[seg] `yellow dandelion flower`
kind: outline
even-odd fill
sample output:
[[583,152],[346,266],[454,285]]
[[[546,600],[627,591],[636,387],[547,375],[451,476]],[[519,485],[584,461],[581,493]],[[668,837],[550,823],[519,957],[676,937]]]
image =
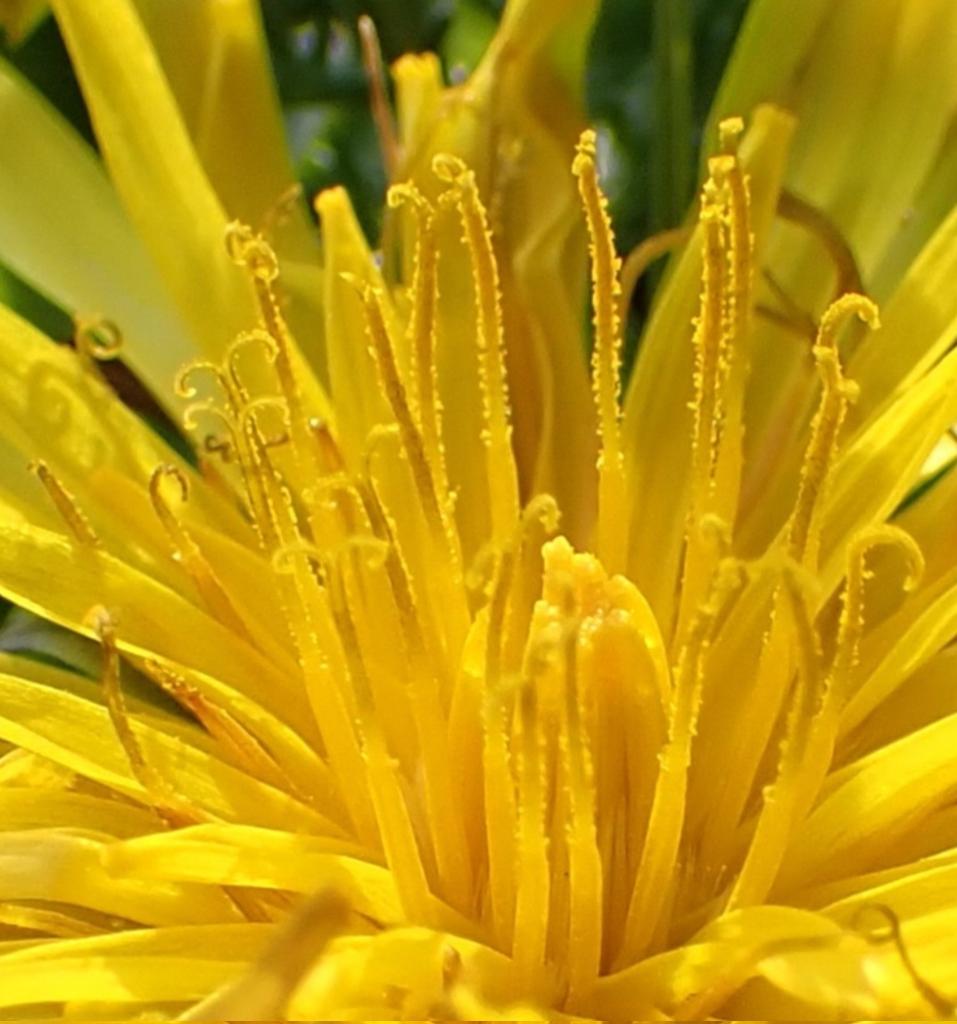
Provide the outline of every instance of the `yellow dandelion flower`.
[[[957,472],[928,484],[957,408],[956,10],[951,0],[754,0],[716,103],[699,197],[689,222],[620,259],[597,167],[596,136],[581,123],[576,92],[593,3],[511,0],[487,57],[467,83],[446,90],[432,57],[406,56],[395,67],[398,127],[378,111],[393,175],[381,260],[368,249],[343,190],[316,196],[322,253],[294,196],[252,0],[170,5],[139,0],[52,0],[96,129],[105,167],[13,71],[0,68],[2,259],[76,317],[76,348],[58,347],[8,309],[0,310],[0,594],[93,643],[97,677],[0,652],[0,1015],[5,1019],[849,1020],[954,1017],[957,994],[957,703],[954,690]],[[113,395],[102,362],[119,355],[186,424],[197,458],[186,463]],[[627,387],[621,389],[622,320],[637,274],[673,247]],[[590,274],[591,366],[579,344]]]

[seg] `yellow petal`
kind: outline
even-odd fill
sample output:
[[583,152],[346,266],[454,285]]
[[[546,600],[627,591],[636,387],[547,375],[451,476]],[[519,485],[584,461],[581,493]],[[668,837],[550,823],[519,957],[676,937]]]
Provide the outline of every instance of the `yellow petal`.
[[134,0],[164,72],[200,162],[228,218],[239,220],[265,232],[281,261],[283,291],[292,299],[283,311],[293,331],[315,368],[323,366],[321,314],[319,308],[319,244],[302,199],[296,196],[297,182],[288,154],[282,116],[270,69],[270,58],[256,0],[199,0],[185,4],[171,4],[163,0]]
[[[957,631],[955,600],[957,593],[957,572],[951,571],[933,587],[908,602],[892,617],[875,631],[862,655],[862,669],[858,687],[842,714],[841,734],[851,731],[909,679],[911,675],[950,642]],[[937,699],[946,701],[946,691]]]
[[124,356],[162,400],[168,396],[169,384],[179,367],[196,353],[186,324],[176,312],[141,243],[130,226],[95,154],[58,112],[9,66],[0,62],[0,127],[5,139],[5,158],[0,166],[0,200],[4,206],[0,224],[0,250],[4,263],[70,314],[106,316],[119,326],[126,342]]
[[916,380],[932,366],[949,347],[957,329],[957,300],[948,284],[957,273],[957,206],[955,206],[906,273],[881,314],[882,328],[880,335],[860,347],[849,364],[848,373],[861,387],[861,401],[851,414],[852,422],[861,422],[899,385],[909,379]]
[[[189,4],[172,5],[164,0],[134,0],[174,97],[183,121],[210,182],[229,217],[259,228],[295,180],[287,149],[281,112],[270,72],[270,60],[258,6],[253,0],[193,0]],[[281,227],[279,251],[297,258],[315,258],[319,252],[301,202],[288,211],[292,219]]]
[[160,67],[130,0],[104,0],[93,7],[81,0],[55,0],[52,6],[72,57],[111,177],[129,216],[143,240],[183,319],[188,323],[203,353],[219,357],[236,334],[256,322],[247,284],[225,250],[226,216],[199,162]]
[[[106,708],[96,701],[97,684],[82,680],[90,692],[86,698],[27,679],[0,674],[0,736],[136,799],[146,800],[143,788],[133,776],[125,754],[113,728]],[[186,800],[224,819],[335,835],[339,829],[301,802],[235,768],[207,752],[205,737],[195,729],[189,730],[196,739],[191,742],[175,719],[163,723],[137,716],[132,729],[143,749],[146,762],[155,767]]]
[[116,800],[80,793],[22,787],[2,787],[0,791],[0,827],[4,832],[52,827],[91,830],[122,839],[153,831],[157,825],[156,815],[143,808]]
[[254,924],[169,927],[59,942],[15,951],[0,958],[0,1006],[9,1007],[61,1002],[133,1004],[195,1001],[236,976],[258,954],[273,932],[272,926]]
[[939,439],[957,416],[957,355],[951,354],[944,358],[921,379],[897,392],[894,397],[848,444],[838,457],[830,475],[822,514],[821,573],[825,594],[843,577],[846,547],[853,535],[867,526],[887,518],[918,478],[923,464]]
[[893,855],[895,842],[920,826],[921,819],[950,801],[957,790],[957,763],[952,754],[957,737],[957,716],[948,716],[841,770],[829,783],[829,793],[796,832],[775,887],[775,893],[784,894],[797,887],[838,878],[884,865]]
[[374,425],[391,421],[378,381],[375,366],[369,351],[361,300],[356,285],[341,275],[352,275],[360,285],[367,284],[384,291],[382,279],[357,221],[348,196],[341,188],[323,191],[316,199],[316,209],[320,218],[323,241],[323,310],[325,321],[325,344],[331,394],[334,398],[341,441],[346,452],[357,460]]
[[404,920],[393,877],[382,865],[357,858],[352,843],[241,825],[200,825],[111,845],[105,852],[105,866],[119,876],[150,881],[181,882],[280,889],[306,894],[331,886],[348,898],[356,910],[388,925]]
[[97,839],[54,829],[38,829],[22,832],[4,832],[0,838],[0,900],[50,901],[76,905],[150,925],[209,923],[236,920],[239,912],[222,893],[197,887],[145,883],[135,880],[117,879],[104,867],[101,858],[103,843]]
[[167,588],[95,547],[79,551],[75,541],[57,533],[16,522],[0,509],[0,560],[9,567],[0,583],[0,593],[24,607],[84,635],[94,636],[85,618],[91,607],[98,603],[115,611],[120,621],[119,644],[121,649],[146,658],[152,656],[189,666],[223,681],[268,708],[281,703],[283,715],[292,722],[303,721],[305,700],[295,691],[296,680],[283,674],[235,634]]

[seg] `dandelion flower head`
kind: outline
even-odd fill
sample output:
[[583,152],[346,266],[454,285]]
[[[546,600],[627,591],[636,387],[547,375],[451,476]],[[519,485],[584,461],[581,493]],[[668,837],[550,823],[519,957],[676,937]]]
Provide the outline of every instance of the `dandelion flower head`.
[[[753,2],[710,121],[700,190],[687,222],[620,258],[599,171],[597,135],[582,122],[577,84],[594,3],[510,1],[488,53],[466,83],[445,88],[435,57],[407,55],[393,67],[397,125],[383,93],[377,115],[391,177],[380,252],[370,251],[342,188],[315,196],[318,231],[294,192],[252,2],[196,3],[184,37],[160,3],[52,0],[97,133],[102,163],[13,71],[0,67],[0,117],[10,136],[2,259],[76,317],[75,346],[58,346],[8,309],[0,310],[0,592],[16,604],[85,639],[88,670],[0,653],[0,1015],[5,1019],[884,1019],[953,1017],[957,986],[957,701],[954,686],[957,480],[946,439],[957,414],[957,212],[954,202],[957,19],[950,1]],[[117,358],[144,381],[192,442],[187,460],[118,400],[108,381]],[[623,341],[633,285],[650,261],[671,252],[626,382]]]

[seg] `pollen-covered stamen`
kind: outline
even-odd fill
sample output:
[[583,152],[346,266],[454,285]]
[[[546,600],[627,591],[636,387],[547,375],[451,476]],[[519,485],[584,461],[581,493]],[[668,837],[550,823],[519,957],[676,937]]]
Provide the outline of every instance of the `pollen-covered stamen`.
[[274,365],[278,355],[278,346],[272,335],[265,330],[259,328],[242,332],[231,342],[226,351],[225,365],[228,376],[227,386],[237,403],[246,403],[250,398],[241,369],[241,358],[249,351],[258,349],[270,365]]
[[410,398],[418,419],[428,457],[435,470],[436,481],[441,497],[447,496],[448,486],[441,432],[441,410],[438,398],[437,363],[435,355],[436,308],[438,296],[437,273],[438,253],[434,224],[434,208],[411,183],[391,186],[387,195],[389,207],[412,205],[417,225],[412,288],[412,313],[409,326],[411,379]]
[[[241,434],[239,419],[240,410],[226,374],[222,373],[222,380],[229,395],[228,412],[212,401],[207,399],[193,402],[183,410],[182,421],[185,430],[190,433],[201,432],[203,437],[201,449],[203,453],[217,456],[223,463],[238,466],[241,484],[238,493],[247,518],[262,541],[260,526],[261,517],[257,510],[257,496],[247,446]],[[214,420],[220,428],[214,432],[201,425],[201,419]],[[204,469],[208,475],[211,468],[207,465]]]
[[798,562],[812,569],[816,566],[821,512],[828,475],[836,453],[839,435],[849,404],[856,395],[856,384],[844,378],[837,349],[837,334],[848,317],[856,315],[873,330],[880,327],[877,306],[862,294],[849,293],[833,303],[822,316],[813,353],[822,384],[821,400],[811,426],[811,436],[805,453],[795,505],[788,525],[787,542],[789,554]]
[[345,464],[344,457],[327,420],[317,417],[311,417],[307,424],[309,432],[314,440],[320,462],[321,472],[330,474],[341,472]]
[[306,429],[301,393],[294,369],[290,335],[273,286],[279,272],[277,257],[265,239],[255,233],[247,226],[233,221],[227,228],[226,241],[227,251],[234,262],[246,268],[256,296],[263,327],[276,345],[275,366],[283,396],[288,405],[293,432]]
[[434,158],[433,169],[437,176],[451,186],[442,198],[445,203],[454,203],[459,211],[472,268],[478,320],[479,374],[483,403],[484,428],[482,440],[487,452],[487,471],[492,520],[492,541],[501,542],[509,536],[519,513],[517,470],[511,444],[511,427],[504,341],[504,330],[499,273],[486,211],[479,194],[474,174],[458,157],[440,153]]
[[[284,399],[274,396],[262,396],[247,402],[240,411],[239,435],[243,445],[239,448],[249,500],[257,531],[267,552],[286,542],[300,540],[301,534],[292,496],[286,483],[274,466],[269,456],[270,450],[286,444],[290,441],[289,409]],[[281,427],[267,432],[268,424],[264,425],[262,413],[279,414]]]
[[472,892],[472,867],[461,810],[456,801],[448,766],[452,755],[448,742],[448,729],[443,706],[443,694],[448,688],[442,656],[434,638],[427,635],[415,598],[408,572],[396,540],[394,527],[382,502],[374,481],[358,485],[373,533],[386,544],[384,563],[404,640],[409,673],[407,691],[421,758],[430,834],[438,871],[440,894],[465,913],[470,910],[469,897]]
[[209,373],[213,378],[225,391],[226,385],[222,367],[217,363],[207,360],[191,361],[180,367],[174,380],[174,391],[177,397],[189,400],[196,399],[200,391],[191,378],[200,373]]
[[675,642],[680,646],[700,603],[704,600],[718,556],[701,531],[701,523],[718,510],[716,479],[725,415],[725,388],[729,364],[730,322],[733,300],[730,287],[732,279],[729,265],[728,196],[727,177],[735,162],[732,156],[718,156],[708,162],[711,173],[702,190],[699,216],[702,251],[702,284],[699,313],[695,323],[692,342],[694,351],[691,492],[687,515],[683,573]]
[[[213,738],[250,774],[282,790],[293,791],[289,780],[255,736],[250,732],[224,708],[214,703],[181,676],[157,662],[153,661],[149,667],[151,676],[180,706],[193,715]],[[295,792],[296,797],[302,798],[302,794]]]
[[808,752],[808,745],[815,720],[822,710],[824,699],[824,678],[819,639],[812,622],[808,599],[800,572],[785,565],[783,591],[792,620],[794,641],[797,654],[798,674],[786,719],[775,781],[767,791],[757,825],[743,865],[724,906],[727,912],[764,901],[773,884],[782,861],[799,812],[800,783]]
[[408,398],[408,393],[399,371],[392,342],[387,329],[382,309],[382,297],[379,291],[350,277],[350,282],[357,286],[363,305],[371,350],[387,400],[395,417],[404,450],[407,456],[423,512],[434,539],[446,539],[449,528],[438,497],[432,465],[425,451],[422,435],[416,423]]
[[723,386],[727,368],[727,274],[726,207],[723,188],[717,181],[726,175],[726,158],[716,158],[712,163],[712,176],[703,188],[700,221],[702,228],[702,285],[701,304],[693,339],[695,362],[694,370],[692,494],[692,514],[696,520],[710,508],[724,409]]
[[522,977],[535,977],[545,963],[550,897],[550,872],[548,847],[545,752],[537,695],[542,679],[554,655],[553,645],[539,638],[531,643],[526,654],[519,700],[518,768],[517,804],[518,824],[516,856],[517,874],[512,956]]
[[448,501],[441,498],[437,480],[443,473],[430,457],[410,405],[407,388],[399,370],[392,341],[383,314],[381,293],[369,286],[359,286],[362,299],[371,351],[388,402],[396,420],[397,433],[411,472],[419,506],[428,528],[431,549],[430,560],[434,559],[439,576],[435,587],[443,596],[450,648],[457,650],[467,628],[467,611],[462,601],[462,575],[460,546]]
[[180,502],[186,502],[189,494],[189,482],[183,471],[173,465],[161,465],[154,470],[150,478],[149,492],[152,505],[170,540],[173,550],[173,558],[183,567],[194,583],[208,609],[223,624],[250,642],[254,642],[244,621],[218,577],[188,530],[173,510],[162,490],[164,481],[169,480],[175,484]]
[[374,703],[372,686],[356,629],[354,614],[355,599],[350,592],[354,587],[356,560],[363,556],[354,545],[348,545],[328,562],[327,571],[329,600],[348,666],[348,672],[356,698],[357,715],[362,741],[362,749],[371,798],[387,862],[394,875],[403,909],[411,922],[427,925],[433,921],[432,903],[426,872],[417,841],[414,827],[393,759],[388,750],[380,718]]
[[499,555],[488,608],[485,663],[485,688],[482,698],[484,803],[486,843],[488,859],[488,899],[497,946],[506,951],[511,950],[515,909],[515,877],[513,855],[517,816],[509,746],[510,726],[504,681],[501,672],[502,640],[509,592],[512,586],[516,557],[514,547],[510,544]]
[[924,560],[922,551],[912,536],[895,524],[886,523],[870,528],[853,538],[848,548],[847,571],[837,642],[831,673],[837,705],[841,707],[847,695],[847,686],[858,660],[860,641],[864,628],[864,600],[865,584],[874,574],[866,568],[866,558],[876,547],[887,546],[899,549],[906,559],[908,573],[904,581],[904,591],[909,592],[916,588],[924,572]]
[[610,573],[623,569],[626,557],[627,527],[625,471],[620,432],[620,378],[622,327],[619,311],[621,262],[615,249],[614,235],[608,211],[608,202],[599,185],[596,164],[596,133],[587,129],[580,137],[572,166],[585,212],[590,241],[594,338],[592,357],[592,388],[598,416],[600,448],[599,461],[599,501],[597,535],[597,554]]
[[560,747],[564,774],[567,780],[570,817],[565,837],[568,851],[568,894],[569,908],[567,953],[569,994],[572,998],[593,983],[599,972],[602,950],[603,914],[603,887],[602,866],[598,848],[596,822],[596,796],[593,762],[583,721],[577,666],[578,624],[573,608],[568,607],[564,627],[564,715]]
[[100,642],[103,657],[102,680],[105,699],[111,723],[127,758],[132,775],[142,787],[153,809],[166,825],[175,828],[210,820],[210,816],[177,794],[148,761],[133,727],[123,694],[120,676],[120,663],[114,619],[104,607],[97,605],[87,613],[86,620]]
[[[286,446],[290,441],[289,409],[285,399],[277,396],[260,396],[245,403],[240,411],[240,419],[244,432],[252,431],[257,434],[257,444],[265,450]],[[262,430],[259,413],[270,409],[279,413],[283,423],[283,427],[268,434]]]
[[57,511],[78,543],[83,546],[91,548],[101,547],[100,539],[74,497],[62,484],[44,460],[34,460],[27,467],[36,475],[46,490]]
[[[795,824],[803,820],[812,807],[831,766],[836,742],[840,734],[841,716],[845,706],[852,674],[857,662],[860,639],[864,628],[864,596],[866,581],[873,575],[866,568],[866,558],[877,547],[890,546],[902,552],[908,567],[908,575],[904,582],[905,591],[915,587],[923,571],[923,555],[912,537],[895,525],[885,523],[867,530],[852,539],[847,552],[847,572],[835,651],[832,662],[824,678],[820,697],[810,712],[812,719],[795,742],[794,752],[800,755],[788,785],[794,789],[792,818]],[[801,624],[799,632],[807,633],[807,627]]]
[[728,222],[727,237],[727,289],[725,306],[727,358],[727,378],[724,390],[724,422],[714,475],[716,512],[730,523],[735,519],[742,471],[743,405],[748,366],[747,340],[750,331],[753,301],[754,241],[751,219],[750,183],[737,155],[738,140],[744,126],[740,118],[730,118],[720,123],[721,148],[727,157],[720,169],[727,187]]
[[482,744],[485,832],[488,861],[488,903],[497,944],[506,951],[512,947],[516,907],[516,875],[514,861],[518,819],[510,742],[511,732],[511,692],[514,681],[508,674],[504,655],[510,647],[509,634],[514,627],[511,600],[520,560],[531,528],[540,521],[548,534],[557,528],[558,510],[551,496],[541,495],[529,503],[517,525],[513,526],[508,543],[496,549],[488,548],[484,559],[493,564],[485,630],[485,669],[480,708],[483,729]]
[[645,842],[630,899],[623,940],[614,965],[620,968],[639,959],[656,938],[672,884],[669,880],[675,865],[683,830],[691,747],[701,703],[705,659],[716,627],[744,584],[743,566],[737,559],[727,558],[720,562],[713,576],[708,600],[697,610],[679,655],[669,715],[668,738],[659,760],[660,765]]
[[258,526],[266,549],[272,557],[286,618],[297,649],[305,690],[332,769],[339,779],[348,781],[341,791],[356,838],[375,849],[379,846],[378,830],[366,780],[366,772],[355,727],[355,696],[343,669],[343,647],[324,586],[327,554],[303,535],[295,505],[283,481],[270,462],[257,416],[264,403],[249,403],[243,420],[249,465],[248,474],[255,496]]

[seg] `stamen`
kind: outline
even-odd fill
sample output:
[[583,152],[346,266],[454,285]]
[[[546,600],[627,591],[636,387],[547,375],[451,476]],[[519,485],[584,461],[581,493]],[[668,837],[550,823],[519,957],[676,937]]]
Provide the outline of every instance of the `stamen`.
[[486,640],[485,689],[482,704],[484,741],[483,750],[486,837],[488,857],[488,884],[494,932],[500,949],[511,950],[515,913],[514,841],[517,817],[508,738],[510,733],[501,668],[502,642],[508,596],[512,583],[517,553],[510,544],[501,552],[489,601]]
[[151,661],[149,666],[151,678],[183,708],[193,714],[210,735],[243,766],[244,770],[281,790],[289,790],[290,781],[255,736],[250,732],[225,709],[215,704],[177,673],[155,661]]
[[467,912],[470,908],[462,903],[472,891],[472,870],[463,817],[456,800],[448,767],[452,755],[448,743],[448,726],[442,703],[442,688],[444,669],[440,645],[436,637],[427,637],[423,618],[417,607],[408,571],[395,538],[394,529],[374,482],[367,485],[358,485],[373,531],[386,545],[384,563],[400,622],[409,660],[409,700],[419,745],[432,841],[441,885],[447,900]]
[[724,225],[724,204],[713,176],[703,189],[700,219],[703,232],[702,255],[703,260],[701,305],[693,340],[695,355],[694,383],[695,395],[693,406],[694,416],[692,482],[692,515],[696,520],[706,511],[713,489],[721,427],[724,414],[722,387],[727,366],[727,338],[725,313],[726,277]]
[[[394,350],[383,313],[381,293],[369,286],[360,286],[359,290],[363,305],[371,351],[388,401],[396,420],[398,435],[411,472],[420,507],[428,528],[432,551],[442,574],[438,589],[444,593],[448,630],[455,641],[454,650],[467,629],[467,612],[461,601],[461,554],[457,535],[448,502],[440,499],[435,476],[441,474],[441,469],[431,462],[409,404],[407,392],[396,362]],[[368,476],[372,477],[370,447]]]
[[432,465],[427,457],[421,433],[415,421],[409,404],[407,392],[397,365],[392,341],[389,335],[382,309],[382,296],[378,290],[351,277],[347,279],[355,285],[362,301],[371,349],[385,394],[396,420],[403,447],[407,456],[421,505],[434,539],[445,538],[448,526],[445,521],[436,491]]
[[[252,430],[257,433],[257,443],[266,450],[288,444],[290,440],[289,423],[289,417],[290,411],[285,399],[274,396],[261,396],[247,401],[240,410],[240,420],[244,433]],[[266,410],[275,410],[280,414],[284,422],[284,427],[270,436],[262,433],[259,414]]]
[[300,540],[293,543],[286,543],[278,547],[272,552],[270,563],[274,572],[281,575],[293,575],[296,571],[296,560],[301,558],[307,560],[310,566],[310,570],[316,574],[320,582],[325,582],[325,567],[327,559],[327,553],[321,550],[315,545],[305,540]]
[[[257,513],[257,492],[253,476],[251,461],[246,455],[237,420],[238,410],[231,396],[229,413],[210,400],[204,400],[193,402],[183,410],[182,421],[185,430],[192,433],[201,429],[199,421],[200,415],[218,421],[223,430],[217,433],[207,432],[203,436],[202,451],[220,456],[224,463],[235,462],[238,466],[243,486],[242,490],[247,517],[252,523],[261,541],[263,537],[260,525],[260,517]],[[223,373],[224,387],[231,393],[227,376]]]
[[153,507],[172,544],[174,561],[181,564],[194,583],[210,612],[222,623],[250,643],[255,643],[246,624],[218,577],[187,529],[172,510],[162,492],[163,480],[172,480],[177,487],[180,501],[185,503],[189,494],[189,483],[185,474],[177,467],[170,465],[159,465],[151,474],[149,492]]
[[592,387],[599,423],[599,503],[597,533],[597,555],[610,573],[619,572],[624,568],[627,542],[626,485],[620,433],[620,373],[622,338],[619,305],[621,290],[619,278],[621,263],[615,249],[614,235],[608,211],[608,202],[599,185],[596,164],[596,132],[587,129],[580,136],[572,168],[585,212],[590,241],[594,338],[592,357]]
[[838,438],[849,404],[856,395],[856,384],[844,378],[837,350],[837,335],[840,328],[849,317],[856,315],[873,330],[880,327],[877,306],[863,295],[852,293],[843,296],[829,307],[822,316],[813,353],[822,383],[822,393],[818,410],[812,422],[810,440],[806,450],[795,505],[788,528],[788,552],[794,560],[812,569],[816,566],[820,514],[828,475],[836,453]]
[[344,668],[343,638],[337,630],[326,590],[320,585],[325,579],[327,556],[304,538],[291,495],[269,460],[255,413],[263,404],[249,403],[243,420],[249,462],[248,473],[251,486],[255,487],[258,526],[267,552],[271,552],[289,625],[296,645],[307,697],[335,775],[349,782],[342,793],[356,837],[374,850],[379,849],[379,834],[355,722],[355,696]]
[[453,202],[459,211],[472,267],[478,318],[479,374],[483,403],[484,428],[482,440],[486,448],[488,481],[492,520],[492,540],[502,542],[510,535],[519,513],[517,470],[511,444],[511,428],[503,330],[499,274],[486,212],[479,195],[474,173],[458,157],[440,153],[433,159],[433,170],[440,179],[452,186],[442,197],[445,203]]
[[904,582],[904,589],[907,593],[917,587],[924,570],[924,558],[920,547],[911,535],[893,524],[886,523],[869,529],[853,538],[848,550],[847,573],[832,674],[838,690],[836,696],[838,707],[843,703],[844,691],[858,660],[859,646],[864,627],[864,599],[865,583],[873,574],[866,569],[866,557],[878,546],[889,546],[898,548],[903,552],[908,564],[908,574]]
[[685,243],[691,236],[691,228],[679,227],[659,232],[645,239],[632,249],[624,261],[621,270],[621,293],[619,303],[619,315],[622,325],[626,322],[637,283],[655,261]]
[[191,804],[173,790],[162,776],[150,765],[134,732],[123,694],[120,677],[120,663],[114,619],[103,606],[95,606],[87,613],[86,620],[99,640],[103,656],[102,680],[108,713],[115,732],[126,755],[133,776],[143,788],[154,810],[164,823],[174,828],[211,820],[208,814]]
[[[723,155],[709,160],[710,175],[702,190],[699,220],[702,238],[702,291],[692,342],[694,348],[691,489],[685,532],[685,544],[680,601],[675,636],[679,647],[706,593],[718,556],[699,529],[702,520],[716,513],[733,523],[736,501],[729,499],[732,480],[725,481],[725,488],[719,492],[717,484],[719,461],[724,454],[725,477],[732,463],[729,447],[738,446],[736,454],[740,460],[740,438],[732,436],[730,446],[723,443],[728,407],[727,383],[731,364],[730,349],[736,324],[734,282],[734,273],[748,273],[747,268],[735,268],[728,227],[729,177],[736,165],[735,156]],[[743,397],[743,379],[735,381],[741,386],[735,398]],[[743,374],[743,362],[738,358],[739,369]]]
[[810,739],[825,700],[819,640],[813,625],[800,571],[785,566],[783,592],[790,608],[798,665],[798,677],[791,706],[788,711],[775,780],[767,791],[754,834],[743,865],[727,899],[724,913],[762,902],[767,898],[782,862],[797,816],[803,809],[800,804],[801,788]]
[[278,346],[272,335],[262,329],[254,329],[239,334],[228,347],[226,351],[226,364],[234,392],[242,402],[249,401],[249,396],[240,371],[239,358],[244,352],[254,348],[260,349],[262,353],[270,364],[274,364],[278,355]]
[[660,767],[643,849],[630,900],[624,935],[616,963],[617,968],[636,961],[648,950],[656,934],[669,894],[669,880],[674,869],[684,825],[687,784],[692,742],[700,709],[705,660],[715,629],[743,586],[745,579],[742,563],[727,557],[718,566],[714,574],[708,599],[697,611],[679,655],[669,716],[668,739],[659,759]]
[[[862,906],[856,915],[852,926],[863,933],[866,940],[873,944],[881,944],[890,943],[894,946],[902,965],[917,992],[941,1019],[953,1019],[957,1010],[957,1003],[950,1001],[925,979],[918,970],[904,941],[900,919],[892,908],[883,904],[874,903]],[[868,928],[864,919],[866,913],[877,915],[883,919],[884,929]]]
[[247,270],[255,293],[263,326],[276,345],[275,365],[282,392],[288,406],[293,432],[297,431],[299,424],[304,428],[305,421],[300,390],[293,367],[291,339],[274,290],[274,285],[279,273],[277,256],[262,236],[254,234],[248,226],[234,221],[228,225],[226,235],[227,251],[234,262]]
[[189,400],[196,398],[199,392],[195,384],[191,382],[191,378],[199,373],[209,373],[227,396],[229,392],[229,383],[221,365],[208,360],[194,360],[181,367],[174,380],[174,390],[178,397]]
[[727,367],[724,389],[724,420],[720,447],[714,472],[715,480],[714,488],[718,514],[731,523],[736,519],[743,459],[743,403],[749,360],[746,345],[750,330],[753,299],[754,243],[751,220],[750,182],[737,157],[738,140],[744,126],[741,118],[728,118],[719,125],[721,147],[727,158],[715,168],[727,186],[729,215],[725,322]]
[[314,439],[316,444],[323,471],[327,473],[341,472],[344,467],[344,458],[327,421],[316,417],[311,417],[307,425],[310,433]]
[[394,875],[403,909],[410,922],[425,925],[432,924],[433,915],[427,879],[405,797],[400,786],[393,760],[389,753],[374,704],[372,688],[363,657],[349,600],[346,564],[351,560],[345,552],[329,564],[329,596],[331,609],[340,636],[354,690],[370,793],[387,862]]
[[537,691],[552,656],[551,644],[544,647],[539,640],[531,644],[526,656],[519,700],[519,740],[517,873],[513,948],[512,955],[521,977],[535,976],[545,962],[550,896],[550,875],[546,818],[546,775],[543,753],[544,742],[538,710]]
[[43,460],[33,460],[27,468],[36,475],[46,489],[57,511],[74,537],[81,545],[92,548],[101,547],[101,542],[86,516],[80,508],[72,494],[68,492]]
[[437,363],[435,356],[436,305],[438,296],[437,283],[437,263],[438,253],[434,225],[434,210],[431,205],[412,184],[392,185],[387,197],[390,208],[411,204],[415,214],[417,227],[412,288],[413,306],[409,330],[413,406],[417,409],[419,423],[430,464],[434,467],[440,497],[446,497],[448,490],[444,451],[441,436],[441,410],[438,399]]
[[74,342],[78,352],[92,362],[110,361],[118,357],[123,347],[123,337],[119,327],[112,321],[102,317],[89,317],[77,316],[74,322]]
[[744,130],[744,122],[740,115],[724,118],[719,124],[719,148],[724,155],[736,156],[740,137]]
[[565,669],[564,691],[565,699],[564,733],[560,747],[566,761],[571,818],[566,836],[569,870],[569,906],[568,939],[569,992],[572,997],[592,984],[598,975],[602,951],[603,893],[602,865],[597,843],[595,786],[593,763],[581,714],[577,667],[578,622],[570,618],[565,625],[564,659]]
[[400,156],[400,150],[393,117],[389,102],[380,43],[373,19],[364,13],[357,21],[362,54],[362,62],[370,92],[370,104],[387,178],[392,181],[398,168]]
[[834,295],[834,301],[849,293],[860,293],[863,288],[862,278],[851,247],[837,227],[822,210],[786,189],[782,189],[779,197],[777,212],[783,219],[803,227],[821,242],[826,254],[833,261],[837,274]]
[[221,459],[223,463],[230,463],[235,457],[235,451],[231,442],[214,434],[207,434],[203,439],[202,446],[205,453],[212,455],[216,455]]

